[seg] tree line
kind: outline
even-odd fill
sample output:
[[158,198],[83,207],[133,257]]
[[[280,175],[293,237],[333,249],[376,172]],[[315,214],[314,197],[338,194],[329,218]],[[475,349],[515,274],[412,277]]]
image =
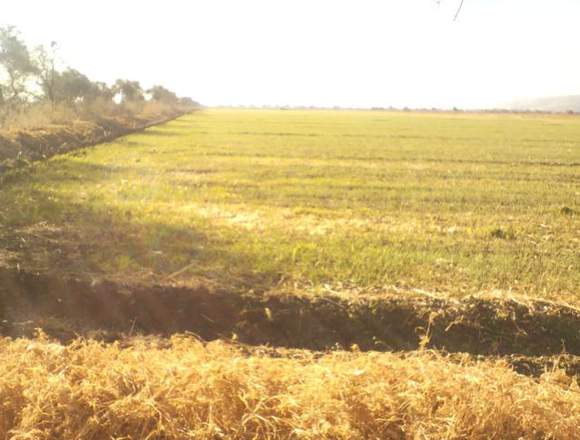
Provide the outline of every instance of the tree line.
[[172,106],[192,107],[199,105],[190,98],[180,98],[175,93],[161,85],[156,85],[145,91],[137,80],[118,79],[111,86],[103,82],[90,80],[86,75],[73,68],[60,69],[58,59],[58,45],[54,42],[47,46],[39,46],[31,49],[25,44],[16,28],[12,26],[2,26],[0,30],[0,124],[8,119],[11,114],[25,111],[35,105],[42,104],[55,108],[59,106],[74,108],[86,108],[99,103],[103,113],[115,108],[127,110],[139,108],[146,101]]

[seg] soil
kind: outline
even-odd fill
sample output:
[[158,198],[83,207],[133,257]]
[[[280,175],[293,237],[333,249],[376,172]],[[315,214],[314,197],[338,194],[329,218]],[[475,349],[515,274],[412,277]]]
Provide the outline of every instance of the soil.
[[227,339],[252,346],[262,345],[290,349],[328,350],[339,347],[386,351],[410,351],[420,349],[434,349],[450,353],[468,353],[474,356],[503,357],[519,372],[536,375],[559,364],[573,375],[580,375],[580,310],[564,305],[543,301],[521,302],[515,299],[471,298],[455,300],[416,296],[383,296],[352,299],[328,295],[321,297],[290,294],[242,294],[204,286],[190,287],[167,285],[121,284],[108,281],[93,282],[2,268],[0,272],[0,332],[7,337],[32,337],[37,328],[65,343],[79,336],[97,338],[106,341],[122,340],[135,335],[168,336],[175,333],[190,332],[204,340]]

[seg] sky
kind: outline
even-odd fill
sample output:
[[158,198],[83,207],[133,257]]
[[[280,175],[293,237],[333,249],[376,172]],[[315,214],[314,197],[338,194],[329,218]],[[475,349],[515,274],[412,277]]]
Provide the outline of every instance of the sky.
[[113,82],[118,78],[137,79],[146,87],[158,83],[207,105],[263,105],[373,107],[442,107],[482,108],[504,105],[513,99],[580,94],[580,57],[577,52],[580,39],[580,0],[466,0],[457,21],[453,19],[460,0],[142,0],[101,0],[92,2],[73,0],[0,0],[0,24],[16,25],[29,45],[58,41],[62,62],[79,70],[94,80]]

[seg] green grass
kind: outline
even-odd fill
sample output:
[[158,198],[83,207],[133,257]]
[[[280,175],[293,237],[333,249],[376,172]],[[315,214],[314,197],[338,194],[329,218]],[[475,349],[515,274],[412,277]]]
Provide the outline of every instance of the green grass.
[[496,289],[540,297],[580,302],[580,118],[569,116],[399,113],[356,111],[207,110],[104,145],[38,163],[8,179],[0,190],[1,262],[39,270],[86,276],[158,282],[187,266],[175,279],[187,283],[199,280],[238,289],[304,288],[376,292],[395,289],[417,289],[461,295]]

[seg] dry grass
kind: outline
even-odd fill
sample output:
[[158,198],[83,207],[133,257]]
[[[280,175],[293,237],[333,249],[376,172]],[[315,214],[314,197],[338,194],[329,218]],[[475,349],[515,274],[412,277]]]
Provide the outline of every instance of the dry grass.
[[95,102],[90,104],[76,106],[36,104],[15,113],[9,119],[9,129],[3,129],[0,123],[0,174],[6,169],[19,168],[31,161],[48,158],[56,154],[61,154],[84,146],[105,142],[128,133],[172,118],[191,110],[181,106],[171,106],[163,103],[147,102],[115,105],[104,102]]
[[577,383],[555,371],[535,380],[516,374],[502,363],[451,362],[436,354],[425,352],[401,357],[394,354],[336,352],[317,357],[307,352],[293,352],[280,357],[256,354],[249,356],[239,349],[220,342],[204,345],[190,338],[174,337],[166,346],[138,342],[128,348],[80,341],[66,347],[43,340],[0,340],[0,438],[22,439],[242,439],[251,438],[358,439],[514,439],[527,438],[578,439],[580,422],[580,391]]
[[148,101],[127,103],[120,105],[107,101],[97,100],[91,103],[67,104],[36,103],[12,111],[0,119],[0,129],[7,130],[21,130],[43,128],[53,125],[69,125],[79,121],[92,122],[107,118],[124,117],[150,119],[155,119],[167,114],[175,113],[177,106],[159,102]]

